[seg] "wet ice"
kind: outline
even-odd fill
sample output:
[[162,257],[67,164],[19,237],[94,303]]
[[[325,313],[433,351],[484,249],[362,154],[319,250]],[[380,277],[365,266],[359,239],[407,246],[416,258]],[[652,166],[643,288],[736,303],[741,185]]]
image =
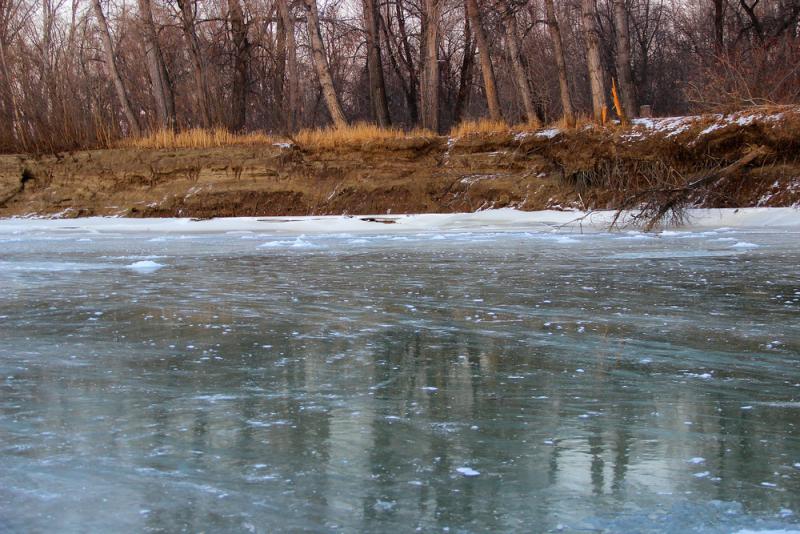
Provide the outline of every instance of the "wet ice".
[[[568,530],[716,532],[795,529],[800,489],[800,445],[797,428],[800,336],[798,314],[800,242],[788,232],[730,229],[657,235],[607,233],[499,232],[411,232],[403,234],[202,234],[198,235],[118,234],[35,236],[18,235],[4,242],[0,268],[0,531],[42,530],[57,524],[63,531],[180,530],[250,530],[277,523],[296,530],[397,531],[413,524],[424,530],[515,531],[521,524]],[[147,261],[165,266],[145,276],[129,265]]]

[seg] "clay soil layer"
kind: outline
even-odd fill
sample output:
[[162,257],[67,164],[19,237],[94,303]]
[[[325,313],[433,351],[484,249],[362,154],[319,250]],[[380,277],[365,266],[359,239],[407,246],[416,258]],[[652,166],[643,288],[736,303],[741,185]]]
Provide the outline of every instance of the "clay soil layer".
[[[650,189],[702,184],[692,191],[691,206],[704,207],[800,206],[800,111],[779,111],[643,120],[628,128],[617,127],[469,135],[458,138],[438,137],[397,139],[344,145],[331,150],[286,143],[196,149],[113,149],[34,156],[0,155],[0,217],[33,215],[68,217],[107,215],[139,217],[191,217],[468,212],[483,209],[509,207],[525,210],[558,209],[613,209],[627,204],[634,195]],[[720,168],[728,172],[715,177]]]

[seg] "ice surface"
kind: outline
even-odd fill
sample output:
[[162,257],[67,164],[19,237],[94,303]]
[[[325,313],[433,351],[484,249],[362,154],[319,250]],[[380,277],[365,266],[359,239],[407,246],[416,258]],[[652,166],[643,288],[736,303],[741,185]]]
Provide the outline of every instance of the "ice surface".
[[[554,531],[561,524],[564,532],[729,532],[797,529],[797,516],[785,511],[800,510],[800,442],[797,438],[800,346],[800,227],[795,210],[699,211],[690,226],[653,235],[606,231],[603,212],[575,222],[580,213],[496,211],[465,215],[393,216],[394,224],[376,224],[355,217],[240,219],[214,221],[90,219],[64,221],[0,220],[0,531],[128,532],[251,531],[275,524],[288,531],[394,532],[408,530],[466,532]],[[140,261],[164,265],[153,276],[128,268]],[[758,248],[731,248],[734,243],[753,243]]]
[[[273,235],[330,234],[340,233],[361,234],[405,234],[417,232],[518,231],[530,230],[567,233],[606,231],[616,215],[614,211],[597,211],[589,213],[574,211],[550,211],[524,212],[511,209],[498,209],[472,213],[450,214],[348,216],[272,217],[255,218],[251,217],[225,218],[196,221],[188,219],[135,219],[95,217],[65,220],[13,218],[0,220],[0,238],[11,235],[15,240],[21,234],[41,234],[39,238],[51,240],[60,239],[58,234],[105,233],[157,233],[153,240],[160,243],[176,233],[187,239],[194,234],[250,231],[268,233]],[[800,228],[800,208],[743,208],[739,209],[688,209],[688,228]],[[375,217],[392,219],[395,224],[383,224],[368,221]],[[620,220],[624,221],[628,219],[624,214]]]

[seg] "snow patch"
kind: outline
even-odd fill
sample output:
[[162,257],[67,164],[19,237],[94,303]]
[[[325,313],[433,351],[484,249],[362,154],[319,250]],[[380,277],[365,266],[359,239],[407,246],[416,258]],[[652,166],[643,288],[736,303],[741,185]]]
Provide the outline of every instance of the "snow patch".
[[164,265],[150,260],[143,260],[132,263],[126,266],[126,268],[139,272],[153,272],[164,267]]
[[550,128],[536,132],[535,136],[540,138],[551,139],[557,136],[561,133],[561,130],[556,128]]

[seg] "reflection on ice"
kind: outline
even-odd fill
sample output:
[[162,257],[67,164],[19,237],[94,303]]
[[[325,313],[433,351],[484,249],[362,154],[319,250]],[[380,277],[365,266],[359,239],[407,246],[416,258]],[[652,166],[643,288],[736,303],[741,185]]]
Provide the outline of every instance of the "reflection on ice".
[[[63,531],[403,531],[518,531],[705,532],[795,529],[800,508],[799,363],[800,243],[777,231],[733,230],[656,235],[555,233],[544,231],[479,232],[431,231],[317,234],[209,233],[182,240],[179,235],[94,233],[91,243],[23,236],[3,244],[0,280],[0,531],[39,531],[57,525]],[[126,266],[165,266],[151,277]]]

